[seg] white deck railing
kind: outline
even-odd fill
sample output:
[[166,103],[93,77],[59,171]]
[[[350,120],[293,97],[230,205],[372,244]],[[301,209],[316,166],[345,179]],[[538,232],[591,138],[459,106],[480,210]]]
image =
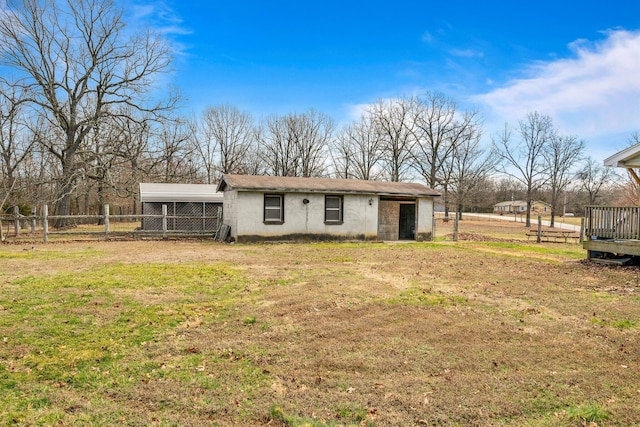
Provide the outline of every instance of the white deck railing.
[[640,206],[615,207],[607,206],[587,206],[585,209],[585,235],[590,239],[597,238],[623,240],[640,240]]

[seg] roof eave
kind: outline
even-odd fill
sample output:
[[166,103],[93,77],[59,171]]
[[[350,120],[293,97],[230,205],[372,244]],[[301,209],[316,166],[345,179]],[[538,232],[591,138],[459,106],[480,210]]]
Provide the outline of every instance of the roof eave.
[[640,143],[639,143],[618,152],[604,160],[604,166],[608,167],[631,168],[636,167],[640,167]]
[[226,187],[222,188],[219,186],[218,191],[224,191],[224,189],[246,192],[262,192],[285,193],[303,193],[326,194],[342,194],[365,195],[379,196],[400,197],[438,197],[442,195],[438,192],[428,193],[414,193],[396,192],[374,191],[345,190],[335,189],[311,189],[283,187],[235,187],[237,188]]

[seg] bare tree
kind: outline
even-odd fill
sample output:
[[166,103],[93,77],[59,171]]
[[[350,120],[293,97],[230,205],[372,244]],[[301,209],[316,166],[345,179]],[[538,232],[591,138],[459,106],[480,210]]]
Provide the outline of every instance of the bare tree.
[[583,141],[574,136],[560,136],[554,133],[550,138],[547,149],[543,152],[548,172],[548,182],[551,192],[551,211],[550,226],[554,228],[556,212],[560,195],[567,187],[570,184],[573,173],[572,169],[581,158],[583,154],[585,145]]
[[260,151],[260,147],[257,143],[253,143],[250,147],[243,162],[243,166],[242,173],[250,175],[264,175],[268,174],[268,168],[263,160],[264,156]]
[[382,158],[383,137],[377,128],[376,123],[369,115],[363,115],[360,120],[345,126],[336,139],[332,152],[335,167],[338,172],[338,176],[342,178],[351,178],[367,180],[373,180],[378,179],[382,171],[379,166]]
[[335,177],[343,179],[348,179],[353,176],[353,170],[355,166],[354,161],[355,154],[354,151],[353,143],[349,135],[352,131],[352,127],[356,124],[355,123],[345,126],[336,137],[329,151],[332,159]]
[[[118,114],[114,113],[101,121],[99,126],[95,126],[87,136],[86,149],[78,151],[78,156],[83,166],[83,179],[85,187],[93,183],[97,196],[97,200],[89,200],[89,192],[85,191],[85,207],[91,206],[93,201],[97,203],[96,211],[100,211],[103,205],[107,202],[110,195],[120,198],[136,198],[138,191],[138,184],[150,171],[143,169],[149,164],[150,156],[149,146],[151,121],[146,117],[129,108],[121,108]],[[132,212],[137,214],[137,206],[134,199]]]
[[240,111],[235,106],[227,105],[217,105],[205,109],[201,116],[200,123],[194,130],[193,135],[196,149],[203,161],[207,174],[207,183],[214,183],[219,178],[219,174],[230,173],[246,173],[245,161],[254,142],[254,131],[253,120],[249,113]]
[[123,161],[119,164],[118,175],[118,184],[116,185],[118,196],[131,199],[132,206],[131,210],[133,214],[137,213],[139,197],[139,189],[138,184],[146,178],[150,176],[150,171],[154,162],[150,156],[151,134],[151,122],[142,118],[138,119],[134,119],[136,113],[132,112],[117,119],[116,123],[116,129],[119,129],[118,146],[118,156]]
[[162,38],[148,31],[129,36],[125,33],[122,13],[111,0],[7,0],[0,9],[0,63],[12,69],[20,77],[19,81],[28,96],[28,101],[39,108],[41,113],[60,130],[62,139],[47,146],[61,164],[61,173],[57,213],[64,216],[70,212],[71,194],[77,179],[81,176],[76,155],[86,142],[87,134],[119,105],[126,105],[150,112],[157,112],[173,107],[173,100],[166,103],[150,103],[145,97],[153,86],[155,76],[168,69],[171,58],[169,47]]
[[328,115],[316,111],[312,109],[300,116],[299,127],[300,137],[297,141],[297,149],[300,160],[300,176],[306,177],[321,176],[325,174],[325,169],[326,151],[331,143],[335,127],[333,120]]
[[611,176],[611,168],[607,168],[602,166],[591,157],[588,157],[580,170],[576,175],[576,177],[579,182],[580,188],[586,192],[588,196],[588,205],[596,205],[600,191]]
[[531,204],[535,193],[546,184],[548,175],[548,166],[545,162],[544,153],[555,131],[550,117],[541,115],[537,112],[527,114],[527,118],[519,122],[519,130],[520,140],[514,143],[512,139],[511,130],[506,124],[503,131],[492,139],[493,148],[501,162],[501,171],[522,183],[526,189],[526,200],[527,204],[526,217],[526,227],[531,227]]
[[256,137],[260,145],[260,152],[262,160],[267,167],[268,174],[279,176],[297,176],[298,166],[298,161],[295,144],[296,136],[291,134],[290,129],[286,124],[286,120],[277,116],[271,116],[264,120],[260,127],[256,132]]
[[324,175],[326,166],[325,161],[326,151],[331,141],[334,129],[333,119],[324,114],[311,110],[302,114],[292,114],[284,116],[271,116],[265,120],[256,135],[260,145],[262,158],[266,165],[269,173],[278,176],[295,176],[308,177]]
[[179,182],[193,182],[197,181],[197,166],[194,161],[195,154],[191,143],[191,130],[186,119],[181,117],[174,117],[164,121],[161,126],[151,130],[152,134],[149,148],[151,157],[154,165],[148,169],[151,178],[160,182],[174,183]]
[[32,125],[25,110],[25,105],[22,101],[21,94],[16,92],[16,88],[3,85],[0,88],[0,188],[4,189],[5,196],[0,207],[0,213],[6,200],[11,198],[11,194],[17,186],[18,174],[21,166],[31,154],[36,141],[36,136],[32,129]]
[[456,151],[458,146],[475,138],[475,135],[480,133],[481,125],[477,111],[465,111],[461,114],[458,113],[455,101],[440,93],[428,92],[425,98],[418,99],[416,103],[414,132],[416,142],[413,148],[414,167],[422,176],[430,187],[436,188],[440,185],[446,185],[444,175],[448,159]]
[[520,200],[526,197],[526,190],[521,182],[509,176],[504,176],[493,183],[494,204],[499,202]]
[[440,93],[428,92],[425,98],[417,98],[414,122],[415,142],[413,149],[413,166],[431,188],[442,188],[445,207],[445,217],[448,217],[450,181],[454,172],[451,162],[455,153],[461,154],[458,148],[462,148],[465,142],[481,132],[481,127],[478,114],[474,111],[464,111],[461,115],[457,110],[456,102]]
[[385,166],[384,170],[390,181],[401,181],[407,176],[412,160],[412,152],[415,141],[415,107],[417,102],[416,98],[403,98],[395,100],[381,100],[369,107],[367,112],[371,117],[376,129],[380,134],[383,142],[382,149]]
[[446,169],[451,171],[448,181],[451,191],[454,195],[457,208],[458,219],[462,219],[462,213],[466,203],[473,193],[479,190],[480,186],[485,185],[490,175],[495,172],[495,168],[497,161],[497,157],[493,150],[485,149],[480,146],[481,133],[479,128],[472,126],[468,134],[457,142],[448,162]]
[[191,144],[197,156],[198,167],[205,171],[205,183],[210,184],[215,180],[217,165],[217,152],[215,142],[205,126],[203,118],[204,112],[200,117],[189,120],[188,125],[190,129],[190,134]]

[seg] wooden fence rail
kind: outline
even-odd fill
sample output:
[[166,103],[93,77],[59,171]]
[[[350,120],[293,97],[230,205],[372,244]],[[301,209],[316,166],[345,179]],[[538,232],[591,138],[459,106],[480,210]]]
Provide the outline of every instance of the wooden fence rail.
[[[167,205],[162,205],[162,214],[156,215],[147,214],[131,215],[110,215],[109,205],[104,205],[103,214],[91,215],[50,215],[46,204],[42,209],[41,215],[37,215],[34,208],[30,216],[21,215],[17,207],[12,214],[0,216],[0,228],[3,221],[7,226],[7,235],[11,224],[15,238],[24,233],[38,234],[41,225],[43,242],[48,242],[50,235],[101,235],[106,238],[123,234],[166,238],[170,235],[191,236],[199,236],[208,235],[215,238],[222,224],[222,210],[219,206],[215,215],[168,215]],[[69,220],[75,225],[79,223],[90,223],[95,225],[89,228],[69,227],[58,229],[50,226],[59,220]],[[117,225],[122,223],[133,224],[138,223],[134,228],[125,230]],[[152,222],[157,227],[148,227]],[[146,222],[148,229],[143,227]]]

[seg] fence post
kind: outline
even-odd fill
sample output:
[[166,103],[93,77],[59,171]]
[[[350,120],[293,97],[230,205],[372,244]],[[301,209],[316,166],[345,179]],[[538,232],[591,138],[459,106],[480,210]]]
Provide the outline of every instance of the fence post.
[[14,229],[16,237],[20,236],[19,235],[20,226],[19,222],[20,218],[19,208],[18,206],[14,206],[13,210],[14,216]]
[[36,229],[36,207],[32,207],[31,214],[31,233],[34,234]]
[[44,205],[43,208],[43,239],[44,243],[48,243],[48,205]]
[[104,218],[105,232],[105,236],[108,237],[110,230],[110,226],[109,215],[110,211],[109,204],[105,204],[104,207]]
[[436,241],[436,231],[437,233],[436,225],[436,221],[435,212],[432,216],[432,231],[431,235],[432,235],[431,241]]
[[458,215],[456,214],[454,217],[453,237],[453,241],[458,241],[458,237],[459,225]]
[[167,214],[168,208],[167,210],[167,205],[163,204],[162,207],[162,214],[163,218],[162,219],[162,223],[163,239],[167,239]]
[[584,243],[585,227],[585,219],[583,216],[581,219],[580,235],[579,239],[579,243],[582,244]]
[[538,222],[537,237],[536,241],[537,243],[541,243],[542,226],[542,222],[541,215],[538,215]]

